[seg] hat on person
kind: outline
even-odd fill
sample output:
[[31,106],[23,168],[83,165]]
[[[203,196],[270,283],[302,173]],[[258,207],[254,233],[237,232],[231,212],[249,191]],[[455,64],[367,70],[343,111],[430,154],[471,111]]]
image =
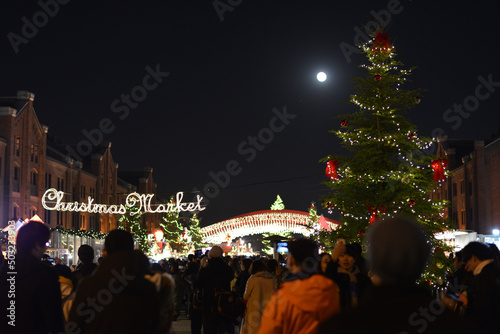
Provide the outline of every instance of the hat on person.
[[209,258],[213,258],[222,257],[223,253],[223,251],[221,247],[219,246],[213,246],[211,250],[209,251],[208,256]]

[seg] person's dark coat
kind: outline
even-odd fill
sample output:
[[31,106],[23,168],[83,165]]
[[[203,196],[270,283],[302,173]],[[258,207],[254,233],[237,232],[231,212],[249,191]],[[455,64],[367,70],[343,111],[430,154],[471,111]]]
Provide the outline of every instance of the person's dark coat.
[[358,333],[384,334],[417,333],[434,334],[451,333],[455,334],[468,333],[475,333],[468,322],[462,317],[457,316],[450,311],[438,300],[432,297],[430,293],[416,286],[388,286],[382,287],[374,286],[368,290],[366,297],[357,307],[343,311],[322,323],[319,328],[318,334],[343,333]]
[[192,261],[187,263],[187,267],[185,271],[182,274],[183,277],[191,287],[199,271],[200,266],[201,265],[197,262]]
[[85,277],[90,275],[94,272],[97,267],[97,263],[82,263],[78,265],[76,270],[72,273],[71,278],[73,283],[75,291],[77,287],[79,282]]
[[[15,261],[15,275],[8,274],[7,266],[4,267],[1,274],[0,291],[2,291],[2,296],[0,296],[2,312],[0,314],[4,314],[12,299],[15,303],[15,326],[8,325],[9,318],[2,316],[2,322],[1,333],[64,333],[64,323],[61,302],[61,295],[59,282],[57,273],[52,267],[42,263],[39,259],[30,255],[17,255]],[[10,281],[6,280],[12,277],[15,283],[14,296],[9,298],[7,292],[11,291],[10,286]]]
[[119,251],[104,258],[93,274],[83,279],[79,284],[66,327],[68,333],[156,333],[158,329],[159,305],[158,296],[154,285],[144,277],[147,271],[144,262],[144,255],[136,251]]
[[478,329],[485,333],[493,332],[497,333],[498,329],[498,320],[500,317],[500,269],[496,263],[492,262],[484,267],[478,275],[474,276],[469,287],[466,289],[468,302],[466,309],[466,315],[472,318],[475,322]]
[[208,264],[206,268],[201,268],[199,272],[197,280],[202,288],[203,309],[203,313],[214,313],[214,309],[216,309],[215,291],[222,290],[231,291],[230,284],[234,277],[233,271],[221,257],[217,257],[208,260]]
[[[339,265],[334,262],[330,262],[327,267],[325,272],[325,276],[331,279],[338,285],[340,292],[340,303],[341,309],[344,309],[353,307],[353,300],[351,294],[353,288],[351,284],[349,274],[345,273],[339,272]],[[357,297],[358,302],[364,298],[368,289],[373,285],[369,277],[358,270],[355,276],[357,281],[356,285],[356,289]]]
[[248,270],[248,269],[241,271],[239,275],[236,280],[235,284],[234,289],[238,296],[243,297],[246,287],[247,282],[251,275],[250,274]]

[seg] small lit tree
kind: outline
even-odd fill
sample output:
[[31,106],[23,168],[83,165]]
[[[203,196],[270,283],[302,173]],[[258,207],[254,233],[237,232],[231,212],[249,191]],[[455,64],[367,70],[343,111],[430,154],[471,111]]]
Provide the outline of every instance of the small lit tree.
[[278,194],[277,197],[275,201],[270,208],[272,210],[284,210],[285,208],[285,206],[280,196]]
[[322,241],[320,237],[320,231],[319,216],[318,216],[316,207],[314,202],[312,202],[309,209],[308,226],[311,232],[310,238],[314,240],[319,244],[322,245]]
[[190,225],[189,230],[191,237],[191,242],[194,248],[197,249],[203,247],[203,236],[201,232],[200,221],[196,213],[190,219]]
[[[160,223],[160,225],[164,231],[164,238],[169,244],[172,249],[177,249],[181,248],[182,240],[183,226],[179,222],[179,213],[176,211],[172,212],[169,212],[166,217],[163,218],[164,223]],[[172,198],[170,202],[174,208],[175,206],[175,200]]]
[[148,234],[146,229],[142,225],[142,213],[138,211],[138,207],[132,207],[125,205],[126,213],[119,218],[119,229],[123,229],[131,233],[135,240],[138,244],[140,249],[145,253],[149,253],[150,249],[148,242]]

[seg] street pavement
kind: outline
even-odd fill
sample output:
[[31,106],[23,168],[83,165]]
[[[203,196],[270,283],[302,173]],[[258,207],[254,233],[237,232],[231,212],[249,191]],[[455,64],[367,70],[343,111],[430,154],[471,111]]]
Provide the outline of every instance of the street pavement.
[[[173,321],[172,326],[172,330],[171,334],[191,334],[190,324],[190,320],[183,314],[181,314],[176,321]],[[237,327],[235,327],[235,334],[239,334],[239,331]]]
[[179,334],[189,334],[191,333],[190,324],[190,320],[183,314],[181,314],[176,321],[173,321],[172,325],[172,329],[173,329],[172,333]]

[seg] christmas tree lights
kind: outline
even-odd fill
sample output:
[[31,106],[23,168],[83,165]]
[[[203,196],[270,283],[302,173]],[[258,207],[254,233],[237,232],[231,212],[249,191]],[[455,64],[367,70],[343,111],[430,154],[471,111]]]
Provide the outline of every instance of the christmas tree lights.
[[[404,64],[396,59],[395,47],[389,42],[389,35],[378,32],[376,37],[360,47],[370,63],[359,66],[366,71],[365,76],[354,79],[356,92],[351,97],[351,102],[357,106],[357,111],[337,116],[343,120],[339,128],[331,131],[341,140],[341,144],[350,153],[346,156],[332,155],[323,158],[323,162],[338,161],[337,169],[338,179],[331,179],[324,182],[331,190],[330,194],[323,198],[323,205],[331,213],[335,212],[340,214],[344,223],[331,232],[324,230],[320,231],[320,240],[328,247],[332,248],[337,239],[341,238],[351,242],[362,242],[367,228],[379,219],[403,215],[412,217],[420,223],[430,237],[430,241],[435,249],[444,250],[445,246],[433,237],[435,233],[448,229],[448,224],[443,218],[443,211],[448,202],[431,199],[431,194],[437,187],[440,181],[446,177],[446,163],[425,155],[422,151],[430,147],[436,140],[419,136],[417,128],[404,114],[421,102],[422,89],[409,90],[402,87],[409,81],[407,77],[411,75],[412,69],[404,69]],[[422,280],[436,285],[443,280],[448,263],[442,258],[442,252],[434,252],[434,257]]]
[[197,215],[195,213],[190,219],[190,225],[189,230],[191,238],[192,245],[195,249],[199,249],[205,245],[203,242],[203,235],[201,231],[200,222],[200,221]]
[[66,229],[60,226],[55,227],[57,228],[51,228],[51,231],[57,231],[61,233],[63,235],[67,235],[80,237],[96,239],[100,240],[104,239],[107,235],[107,233],[102,233],[94,231],[84,230],[76,230]]
[[126,213],[119,218],[119,228],[127,231],[131,233],[135,240],[138,244],[140,249],[147,254],[150,250],[150,246],[148,242],[148,234],[146,228],[143,227],[142,222],[142,212],[139,211],[138,208],[131,205],[125,205]]
[[277,197],[275,201],[270,208],[272,210],[284,210],[285,208],[285,206],[280,196],[278,194]]
[[[183,242],[182,235],[184,228],[179,222],[179,212],[169,212],[164,218],[163,216],[164,223],[160,223],[160,225],[164,231],[164,237],[166,241],[172,249],[176,249],[178,250],[183,248]],[[172,198],[170,201],[170,204],[174,205],[176,201]]]

